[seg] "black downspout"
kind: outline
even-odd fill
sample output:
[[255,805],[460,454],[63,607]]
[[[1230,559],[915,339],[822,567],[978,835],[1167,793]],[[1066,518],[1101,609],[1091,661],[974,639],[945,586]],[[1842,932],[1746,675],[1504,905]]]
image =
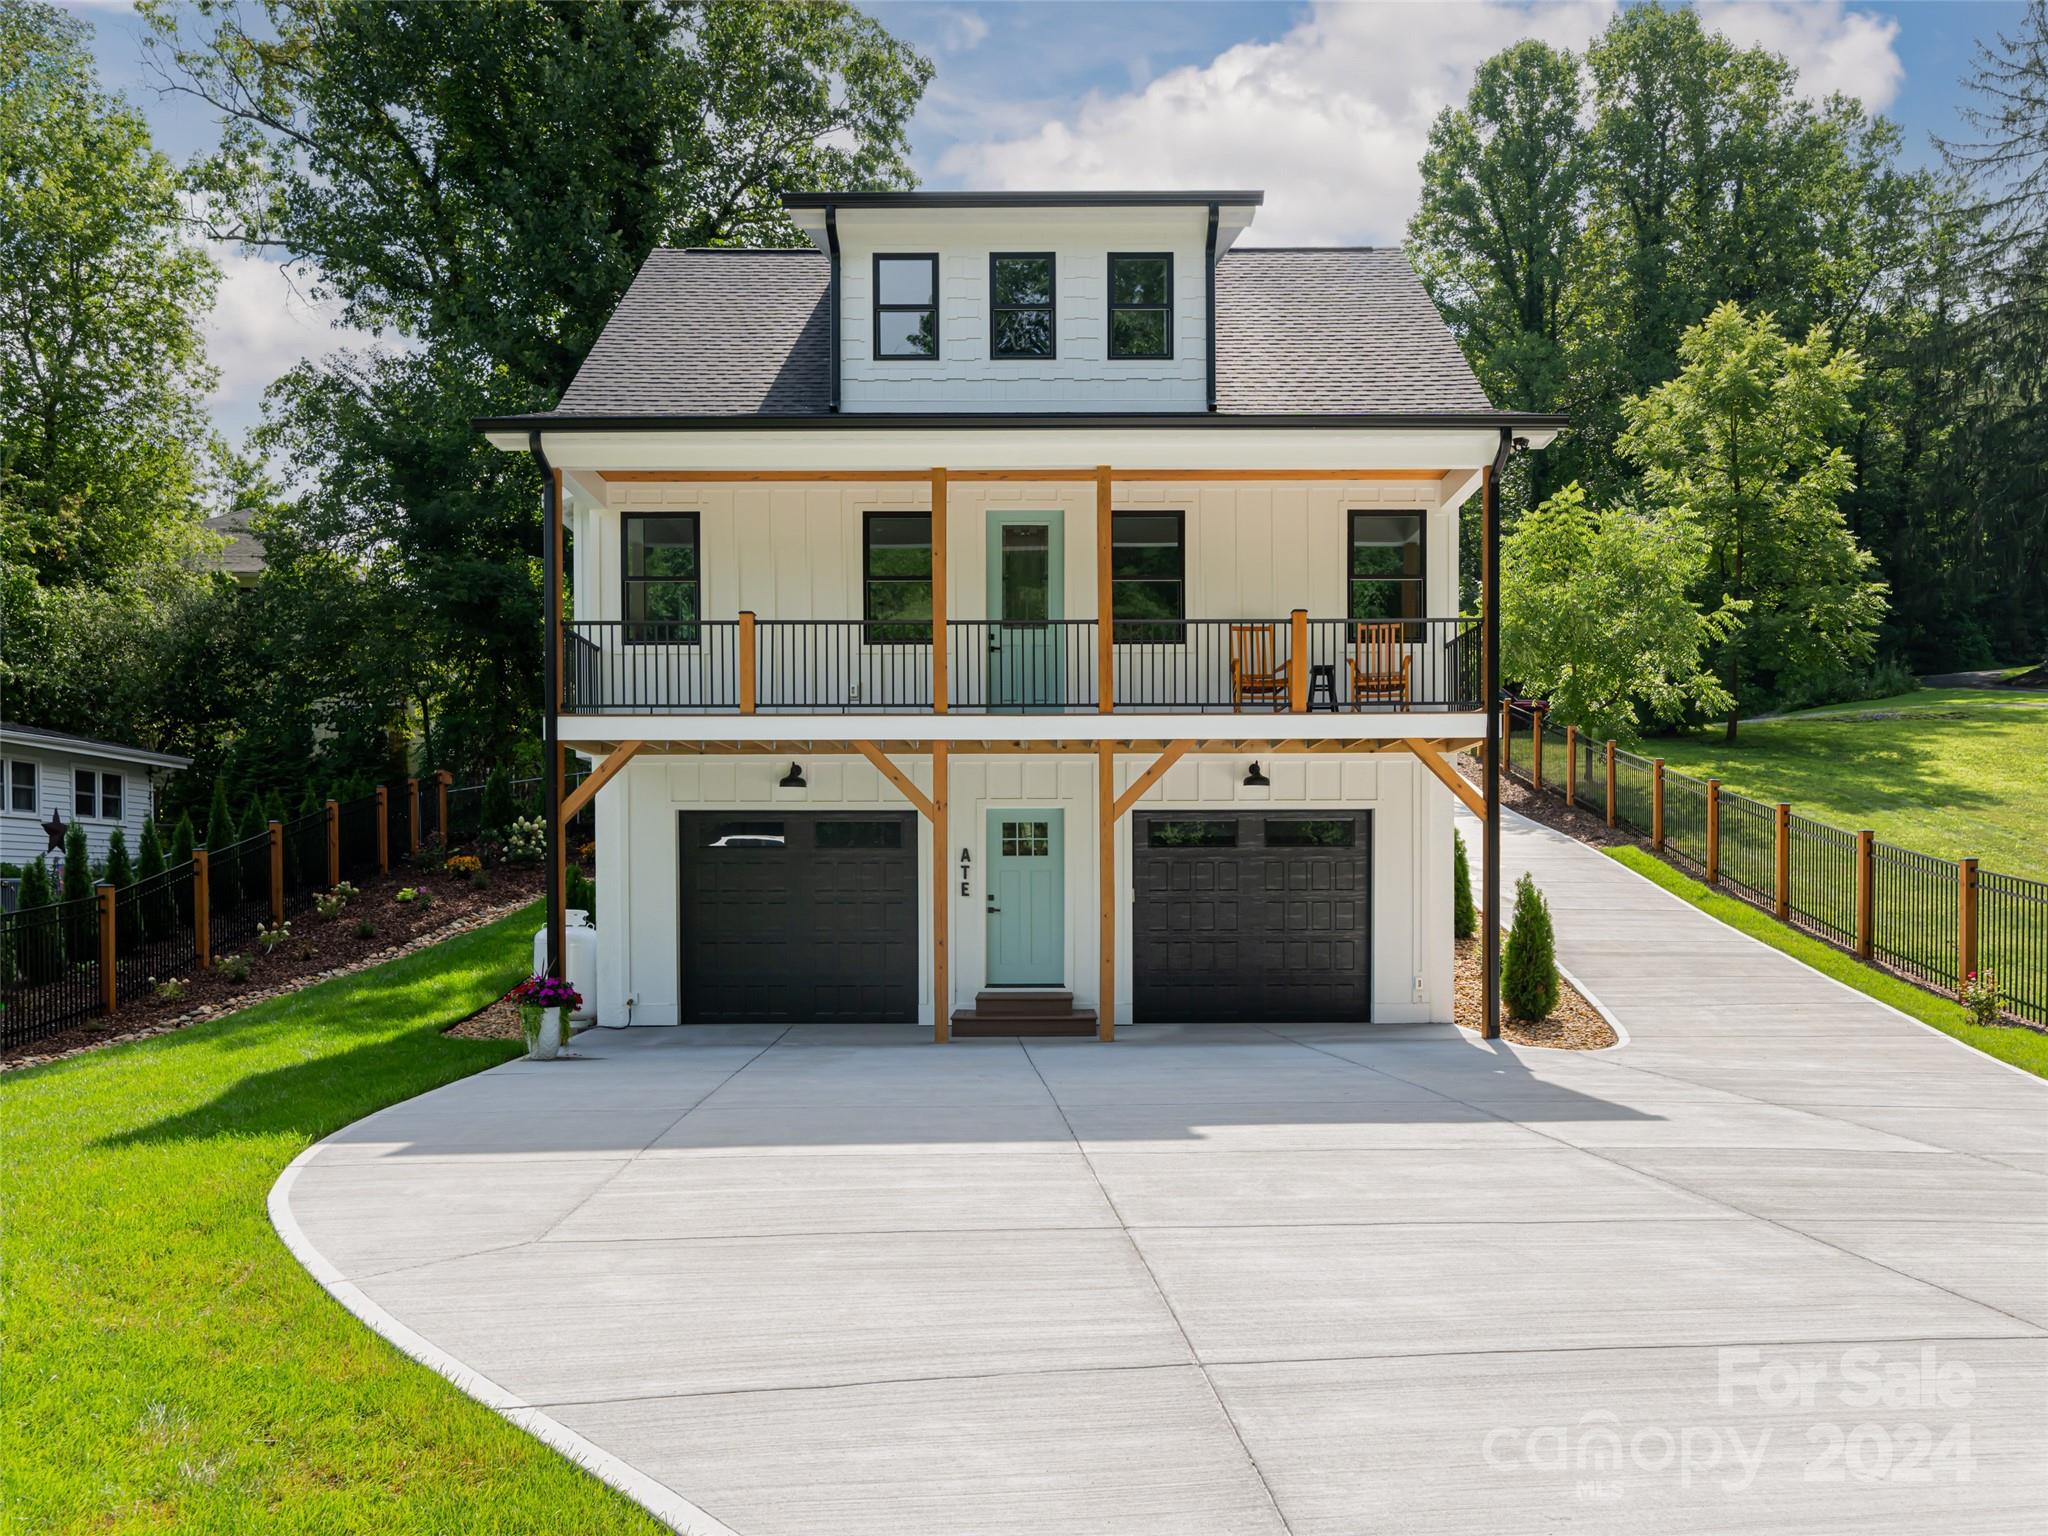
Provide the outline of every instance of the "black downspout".
[[1207,363],[1206,391],[1207,411],[1212,414],[1217,410],[1217,345],[1215,264],[1219,224],[1219,205],[1213,202],[1208,205],[1205,272],[1206,285]]
[[1500,827],[1501,753],[1501,679],[1499,637],[1499,562],[1501,481],[1515,442],[1505,427],[1483,491],[1482,554],[1482,618],[1483,694],[1487,718],[1484,769],[1484,827],[1482,905],[1485,1010],[1481,1030],[1482,1038],[1498,1037],[1501,1002],[1501,850]]
[[841,307],[841,260],[835,207],[828,204],[824,211],[829,264],[830,368],[829,406],[833,414],[841,410],[841,358],[842,336]]
[[545,821],[545,950],[547,975],[561,977],[564,944],[562,908],[563,852],[559,811],[563,798],[563,774],[559,735],[561,616],[558,521],[560,516],[555,475],[544,450],[540,431],[529,434],[529,450],[543,477],[544,666],[543,701],[543,801]]

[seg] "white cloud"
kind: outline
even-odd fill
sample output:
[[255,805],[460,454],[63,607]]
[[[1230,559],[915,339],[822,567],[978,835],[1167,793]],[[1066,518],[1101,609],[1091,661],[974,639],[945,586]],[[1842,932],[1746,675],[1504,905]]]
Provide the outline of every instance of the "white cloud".
[[246,424],[256,419],[264,390],[277,378],[302,360],[319,357],[341,348],[366,346],[376,339],[368,333],[335,325],[340,305],[334,301],[314,302],[306,298],[304,281],[295,286],[279,263],[224,244],[213,244],[209,251],[223,272],[216,303],[205,325],[207,353],[221,377],[208,403],[223,424]]
[[948,53],[966,53],[976,48],[990,35],[990,23],[974,10],[950,9],[940,13],[938,47]]
[[[1321,4],[1275,42],[1234,45],[1204,65],[1179,68],[1127,93],[1092,93],[1078,107],[1029,131],[958,143],[939,160],[939,175],[954,184],[1000,188],[1263,187],[1268,195],[1253,232],[1258,243],[1400,242],[1414,205],[1429,124],[1443,107],[1464,98],[1477,64],[1519,36],[1581,50],[1614,14],[1613,0],[1581,0],[1533,7],[1483,0],[1465,4],[1371,5]],[[1764,41],[1799,64],[1804,88],[1816,94],[1856,75],[1888,101],[1903,70],[1891,48],[1896,26],[1829,3],[1717,5],[1712,18],[1739,41]]]

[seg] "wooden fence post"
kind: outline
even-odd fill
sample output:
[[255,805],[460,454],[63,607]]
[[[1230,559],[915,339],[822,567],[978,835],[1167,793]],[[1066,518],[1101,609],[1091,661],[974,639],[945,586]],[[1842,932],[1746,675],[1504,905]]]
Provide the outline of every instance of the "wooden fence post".
[[418,779],[410,776],[406,781],[407,786],[408,860],[416,858],[420,845],[419,825],[421,808]]
[[390,861],[389,816],[389,803],[388,788],[380,784],[375,791],[376,841],[378,875],[388,874]]
[[327,885],[330,890],[340,883],[339,805],[337,801],[329,799],[325,802],[326,816],[326,845]]
[[1539,794],[1543,787],[1544,743],[1543,739],[1544,719],[1547,712],[1547,704],[1538,703],[1531,706],[1532,776],[1532,786]]
[[110,883],[101,882],[96,885],[98,915],[99,965],[102,1011],[107,1014],[115,1013],[118,1003],[118,970],[116,954],[117,888]]
[[1970,857],[1957,860],[1957,903],[1958,925],[1957,986],[1960,995],[1967,982],[1978,970],[1978,915],[1977,886],[1978,860]]
[[1288,669],[1289,712],[1297,714],[1306,713],[1308,700],[1309,665],[1308,616],[1306,608],[1293,609],[1290,618],[1290,657]]
[[1718,884],[1720,868],[1720,780],[1709,778],[1706,782],[1706,816],[1707,820],[1706,881],[1710,886]]
[[1790,920],[1790,827],[1791,805],[1780,802],[1775,807],[1775,854],[1774,911],[1779,920]]
[[1566,752],[1564,800],[1568,806],[1575,805],[1578,750],[1577,728],[1574,724],[1566,727]]
[[1856,833],[1855,911],[1854,928],[1856,953],[1861,959],[1870,960],[1874,949],[1874,831],[1866,829]]
[[268,824],[269,858],[269,887],[271,920],[273,927],[284,921],[284,854],[283,823],[272,819]]
[[1501,723],[1499,735],[1502,758],[1500,771],[1503,778],[1507,777],[1510,771],[1512,759],[1512,701],[1504,699],[1501,704]]
[[1653,777],[1652,848],[1660,853],[1664,850],[1665,836],[1665,760],[1661,758],[1652,759]]
[[444,853],[451,841],[448,819],[448,794],[453,775],[446,769],[436,772],[437,818],[437,835]]
[[210,969],[212,962],[210,936],[210,860],[208,850],[200,846],[194,849],[192,872],[192,907],[194,928],[193,937],[197,964],[200,969]]
[[750,611],[741,611],[738,615],[737,644],[737,705],[740,713],[750,715],[756,712],[757,684],[756,615]]
[[1616,769],[1616,743],[1612,738],[1605,742],[1605,784],[1606,800],[1605,815],[1606,825],[1611,828],[1617,825]]

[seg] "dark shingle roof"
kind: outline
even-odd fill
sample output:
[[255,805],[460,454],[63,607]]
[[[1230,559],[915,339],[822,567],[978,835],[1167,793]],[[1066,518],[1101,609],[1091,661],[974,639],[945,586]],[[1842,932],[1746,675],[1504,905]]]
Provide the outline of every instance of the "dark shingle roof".
[[649,256],[558,405],[562,413],[593,415],[803,415],[829,412],[830,362],[828,263],[823,253],[806,250],[656,250]]
[[1391,248],[1233,248],[1216,266],[1218,411],[1227,414],[1490,410],[1491,404],[1403,253]]
[[[1490,403],[1406,259],[1397,249],[1251,248],[1227,252],[1216,268],[1218,413],[1228,415],[1489,411]],[[650,255],[559,404],[558,413],[573,416],[804,416],[830,413],[828,262],[820,251],[659,250]]]

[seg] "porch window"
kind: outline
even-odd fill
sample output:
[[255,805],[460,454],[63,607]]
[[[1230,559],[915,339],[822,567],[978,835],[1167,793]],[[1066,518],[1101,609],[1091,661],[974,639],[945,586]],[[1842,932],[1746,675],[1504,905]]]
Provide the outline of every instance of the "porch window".
[[1350,518],[1349,576],[1350,580],[1349,617],[1356,622],[1398,619],[1419,619],[1425,615],[1424,519],[1421,513],[1370,513],[1353,511]]
[[116,773],[100,773],[87,769],[76,769],[74,773],[74,818],[120,820],[123,813],[123,776]]
[[865,523],[863,586],[864,640],[870,644],[903,643],[930,643],[932,636],[932,552],[930,514],[869,513]]
[[1183,644],[1185,550],[1183,513],[1175,512],[1112,514],[1111,588],[1114,644]]
[[701,613],[699,519],[695,513],[625,514],[624,519],[623,604],[625,643],[697,645]]
[[990,255],[991,329],[991,356],[998,359],[1050,359],[1056,356],[1055,256],[1051,253]]
[[11,811],[34,813],[38,810],[37,797],[36,763],[16,760],[7,764],[8,807]]
[[1109,255],[1109,357],[1113,359],[1170,359],[1172,355],[1172,257],[1170,253]]
[[936,293],[938,259],[937,255],[875,255],[873,273],[875,300],[875,354],[880,359],[935,359],[940,351]]

